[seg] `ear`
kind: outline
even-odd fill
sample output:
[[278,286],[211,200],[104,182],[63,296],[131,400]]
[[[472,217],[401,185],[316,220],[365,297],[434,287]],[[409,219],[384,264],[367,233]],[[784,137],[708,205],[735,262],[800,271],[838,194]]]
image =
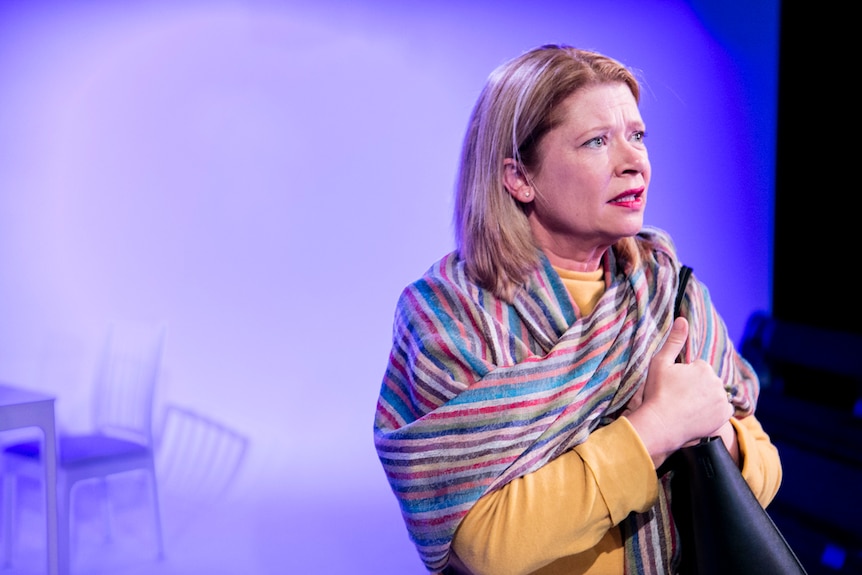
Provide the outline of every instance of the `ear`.
[[535,196],[535,192],[527,178],[515,160],[511,158],[505,158],[503,164],[503,185],[513,198],[520,202],[525,203],[532,202]]

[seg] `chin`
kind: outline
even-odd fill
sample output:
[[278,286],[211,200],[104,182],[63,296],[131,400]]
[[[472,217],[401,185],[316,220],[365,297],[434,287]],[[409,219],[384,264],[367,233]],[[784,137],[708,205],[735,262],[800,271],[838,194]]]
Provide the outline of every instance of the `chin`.
[[643,228],[643,218],[639,218],[637,221],[633,221],[624,226],[621,231],[622,237],[632,237],[638,234]]

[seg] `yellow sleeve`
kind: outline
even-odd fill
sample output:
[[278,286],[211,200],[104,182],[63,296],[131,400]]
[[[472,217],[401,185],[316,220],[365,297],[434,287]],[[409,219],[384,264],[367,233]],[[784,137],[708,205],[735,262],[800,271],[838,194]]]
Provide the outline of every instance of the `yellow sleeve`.
[[765,507],[770,503],[778,491],[782,477],[782,470],[778,451],[753,415],[740,419],[732,418],[731,422],[736,431],[742,465],[741,471],[744,478],[751,488],[761,505]]
[[606,534],[632,511],[644,512],[653,505],[658,496],[658,481],[652,460],[631,424],[623,417],[591,434],[585,442],[550,462],[535,472],[514,480],[502,488],[484,496],[474,505],[457,530],[452,546],[461,563],[475,575],[514,575],[531,573],[559,558],[581,553],[594,547]]

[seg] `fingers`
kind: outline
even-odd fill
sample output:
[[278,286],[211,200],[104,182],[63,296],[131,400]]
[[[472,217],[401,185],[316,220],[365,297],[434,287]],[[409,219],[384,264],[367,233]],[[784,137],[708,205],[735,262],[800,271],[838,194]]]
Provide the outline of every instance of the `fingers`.
[[728,401],[727,405],[726,410],[727,413],[726,418],[728,421],[735,416],[735,407],[732,402],[730,397],[729,399],[728,397]]
[[660,349],[654,357],[654,360],[658,360],[659,364],[668,365],[675,363],[687,340],[688,334],[688,321],[684,318],[680,317],[675,319],[673,323],[668,337]]
[[685,318],[676,318],[665,341],[650,362],[648,373],[640,395],[635,394],[627,405],[626,416],[641,436],[651,455],[655,457],[672,451],[687,442],[711,435],[733,416],[733,407],[728,400],[723,382],[709,363],[702,359],[696,359],[690,363],[677,363],[677,359],[687,342],[689,326]]
[[708,428],[713,424],[716,429],[727,422],[734,415],[734,408],[728,399],[722,380],[716,375],[711,365],[700,358],[691,363],[681,367],[687,368],[690,374],[692,384],[689,389],[693,394],[688,400],[692,405],[697,401],[698,407],[693,413],[697,427],[706,426],[700,432],[706,436],[714,432]]

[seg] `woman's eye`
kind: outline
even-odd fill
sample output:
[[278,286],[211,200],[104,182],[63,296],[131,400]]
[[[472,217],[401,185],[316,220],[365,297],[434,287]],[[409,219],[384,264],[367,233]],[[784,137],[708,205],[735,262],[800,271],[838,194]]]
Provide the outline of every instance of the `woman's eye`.
[[643,131],[637,131],[632,134],[632,141],[638,142],[639,143],[643,143],[646,133]]
[[587,142],[583,143],[584,147],[594,148],[598,148],[602,147],[605,143],[605,136],[600,136],[587,141]]

